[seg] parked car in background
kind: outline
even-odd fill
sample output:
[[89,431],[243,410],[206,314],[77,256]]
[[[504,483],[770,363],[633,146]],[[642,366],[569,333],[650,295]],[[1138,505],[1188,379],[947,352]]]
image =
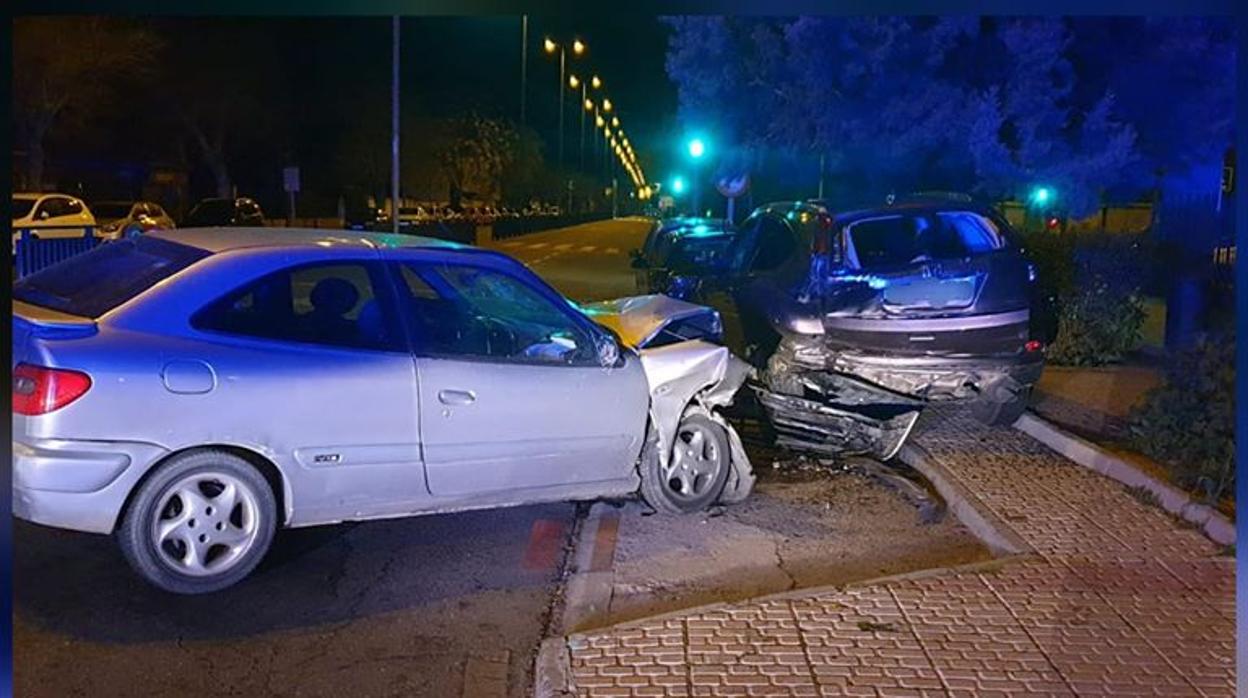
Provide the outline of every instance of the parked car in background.
[[746,497],[754,479],[740,439],[721,414],[751,370],[719,343],[719,318],[713,309],[655,295],[576,307],[518,261],[499,253],[420,237],[270,228],[181,229],[122,239],[31,275],[13,286],[13,510],[18,517],[45,525],[114,535],[130,565],[151,584],[179,594],[220,590],[246,577],[265,554],[277,528],[638,493],[661,512],[693,511]]
[[191,210],[184,222],[185,227],[255,227],[264,225],[264,215],[258,203],[249,198],[210,198],[199,201]]
[[[987,207],[948,197],[915,197],[892,205],[837,212],[818,202],[784,202],[760,207],[742,224],[711,264],[666,264],[667,273],[647,275],[648,290],[694,300],[729,297],[744,334],[743,352],[765,373],[759,395],[783,446],[833,453],[867,453],[888,459],[900,448],[925,403],[939,401],[969,401],[973,413],[986,423],[1007,424],[1020,417],[1043,366],[1043,346],[1030,332],[1034,272],[1017,235],[999,214]],[[678,225],[676,239],[689,236]]]
[[[85,236],[87,228],[96,226],[96,220],[92,212],[81,199],[69,195],[56,193],[13,193],[12,198],[12,234],[14,251],[23,229],[30,230],[32,238],[68,238]],[[93,234],[100,235],[98,229]]]
[[145,232],[159,228],[168,229],[176,227],[175,223],[160,205],[153,202],[143,201],[101,201],[93,204],[92,209],[95,215],[101,237],[115,240],[131,232]]
[[684,217],[655,222],[640,248],[631,252],[639,293],[662,293],[679,298],[691,297],[693,289],[684,287],[689,283],[697,283],[699,278],[714,276],[718,267],[724,263],[726,253],[736,233],[735,229],[723,219]]

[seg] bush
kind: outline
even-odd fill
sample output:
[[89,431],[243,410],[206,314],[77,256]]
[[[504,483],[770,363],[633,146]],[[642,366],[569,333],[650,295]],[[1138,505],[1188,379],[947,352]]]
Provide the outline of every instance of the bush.
[[1209,503],[1215,503],[1225,495],[1233,495],[1235,459],[1235,338],[1233,329],[1225,334],[1208,337],[1196,346],[1173,357],[1167,366],[1164,380],[1130,416],[1131,445],[1170,469],[1178,485],[1200,493]]
[[1027,239],[1027,253],[1037,268],[1037,288],[1033,305],[1036,317],[1032,324],[1036,335],[1050,344],[1048,358],[1054,363],[1072,365],[1101,365],[1119,360],[1138,344],[1145,316],[1139,294],[1141,286],[1152,274],[1152,251],[1143,236],[1118,234],[1055,235],[1051,233],[1031,233]]
[[1047,358],[1055,364],[1077,366],[1099,366],[1119,361],[1139,343],[1145,316],[1143,304],[1138,296],[1115,291],[1109,284],[1099,280],[1092,280],[1090,288],[1081,288],[1061,301],[1058,317],[1058,329],[1056,337],[1049,347]]

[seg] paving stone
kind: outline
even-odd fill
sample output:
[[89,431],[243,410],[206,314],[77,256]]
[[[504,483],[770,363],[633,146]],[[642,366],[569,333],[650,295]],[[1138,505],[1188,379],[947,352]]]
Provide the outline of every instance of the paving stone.
[[961,572],[733,605],[657,621],[642,621],[571,638],[572,674],[582,695],[810,696],[1229,696],[1234,694],[1234,561],[1201,534],[1135,497],[1119,484],[1073,464],[1017,430],[985,427],[957,408],[928,409],[913,438],[1036,552],[993,572]]

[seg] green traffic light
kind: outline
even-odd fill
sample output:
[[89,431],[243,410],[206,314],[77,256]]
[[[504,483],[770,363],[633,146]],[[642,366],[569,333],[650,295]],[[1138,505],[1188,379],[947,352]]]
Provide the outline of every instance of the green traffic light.
[[691,157],[696,158],[701,158],[705,152],[705,144],[700,138],[695,138],[690,140],[688,146],[688,151]]
[[1050,189],[1046,187],[1040,187],[1034,190],[1032,197],[1033,200],[1036,204],[1043,205],[1049,202],[1053,195]]
[[685,188],[685,183],[682,177],[677,176],[673,179],[672,184],[672,191],[677,194],[679,194],[683,192]]

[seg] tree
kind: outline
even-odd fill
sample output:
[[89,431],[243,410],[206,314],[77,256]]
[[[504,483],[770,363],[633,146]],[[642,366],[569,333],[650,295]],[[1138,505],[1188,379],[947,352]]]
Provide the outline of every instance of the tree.
[[1068,54],[1072,36],[1069,23],[1059,19],[894,18],[888,17],[844,18],[804,17],[787,19],[675,18],[666,68],[678,87],[682,120],[715,130],[719,139],[736,143],[745,153],[777,149],[825,156],[830,173],[860,181],[855,189],[870,195],[915,188],[966,189],[1007,197],[1041,182],[1060,188],[1069,211],[1078,215],[1097,205],[1100,189],[1116,180],[1136,156],[1134,131],[1115,110],[1112,92],[1076,91],[1078,78]]
[[45,141],[54,128],[79,129],[90,120],[93,113],[114,105],[118,89],[127,81],[150,75],[162,44],[147,27],[130,21],[97,17],[17,17],[13,23],[13,111],[18,141],[26,152],[25,186],[36,190],[43,186],[45,163]]
[[169,79],[165,88],[171,99],[171,106],[184,131],[212,175],[218,197],[232,197],[231,161],[246,153],[251,146],[273,146],[268,137],[274,134],[273,126],[281,121],[283,105],[283,78],[271,40],[262,27],[231,21],[227,23],[200,22],[189,32],[182,26],[183,38],[171,45]]

